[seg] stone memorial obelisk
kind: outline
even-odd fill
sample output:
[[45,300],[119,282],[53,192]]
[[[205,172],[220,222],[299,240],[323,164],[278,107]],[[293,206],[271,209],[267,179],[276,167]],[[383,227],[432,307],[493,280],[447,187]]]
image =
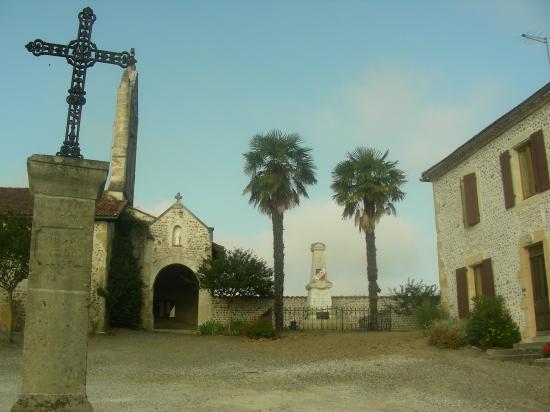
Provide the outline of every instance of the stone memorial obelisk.
[[312,253],[312,260],[310,276],[310,280],[306,287],[308,294],[307,299],[308,307],[312,309],[327,309],[332,307],[332,301],[330,291],[333,285],[327,278],[326,269],[325,252],[326,248],[325,243],[317,242],[312,244],[310,249]]
[[115,64],[124,68],[136,63],[133,53],[124,52],[118,53],[98,49],[91,41],[92,26],[96,19],[91,8],[87,7],[80,12],[77,38],[66,45],[48,43],[38,39],[27,44],[26,48],[36,56],[45,55],[64,57],[73,68],[71,86],[66,100],[69,104],[64,142],[56,156],[34,155],[28,159],[27,164],[30,190],[33,196],[33,217],[23,353],[22,376],[22,389],[11,412],[87,412],[94,411],[86,396],[88,311],[90,290],[95,205],[104,188],[109,169],[109,162],[82,159],[80,152],[79,136],[82,107],[86,102],[84,89],[87,69],[97,62]]

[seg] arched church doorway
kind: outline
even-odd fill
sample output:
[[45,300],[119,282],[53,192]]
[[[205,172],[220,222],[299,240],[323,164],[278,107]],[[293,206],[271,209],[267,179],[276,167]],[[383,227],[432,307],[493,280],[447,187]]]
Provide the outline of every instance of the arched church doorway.
[[199,288],[197,279],[193,271],[184,265],[176,264],[172,264],[162,269],[158,274],[154,282],[153,301],[154,329],[197,329],[198,301]]

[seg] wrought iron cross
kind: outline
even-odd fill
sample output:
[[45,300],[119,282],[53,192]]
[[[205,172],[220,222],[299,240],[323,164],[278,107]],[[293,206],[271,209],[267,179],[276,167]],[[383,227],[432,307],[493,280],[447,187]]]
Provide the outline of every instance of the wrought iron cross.
[[70,41],[68,45],[63,45],[45,42],[40,39],[30,42],[25,47],[36,56],[47,55],[65,57],[68,63],[73,66],[71,85],[66,100],[69,105],[67,119],[65,138],[60,150],[56,155],[70,157],[82,158],[79,145],[79,136],[82,107],[86,102],[84,88],[87,68],[91,67],[97,62],[113,64],[125,68],[136,63],[133,49],[129,52],[111,52],[97,49],[96,43],[91,42],[91,36],[93,24],[96,20],[96,16],[90,7],[86,7],[78,14],[79,24],[77,39]]

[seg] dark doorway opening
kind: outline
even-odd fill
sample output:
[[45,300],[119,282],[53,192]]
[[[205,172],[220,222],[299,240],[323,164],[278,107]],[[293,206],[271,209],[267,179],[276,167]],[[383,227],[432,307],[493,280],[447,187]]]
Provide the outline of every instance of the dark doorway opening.
[[531,274],[532,278],[534,307],[535,311],[536,327],[538,331],[550,329],[550,303],[544,256],[543,244],[539,243],[529,248],[529,254]]
[[199,288],[197,279],[193,271],[184,265],[174,264],[166,267],[161,270],[157,276],[154,285],[153,301],[154,329],[197,329],[198,302],[198,294]]

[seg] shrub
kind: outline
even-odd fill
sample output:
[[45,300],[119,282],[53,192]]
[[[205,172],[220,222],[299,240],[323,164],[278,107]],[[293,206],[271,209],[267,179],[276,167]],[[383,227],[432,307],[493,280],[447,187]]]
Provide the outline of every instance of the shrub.
[[98,295],[104,297],[106,301],[110,325],[139,329],[142,324],[141,313],[143,301],[143,282],[137,252],[132,241],[136,236],[144,236],[148,231],[147,225],[129,213],[122,213],[116,223],[112,248],[112,252],[106,289],[98,289]]
[[474,308],[469,317],[467,324],[467,333],[469,342],[473,345],[479,346],[483,348],[497,347],[510,348],[522,339],[518,326],[511,318],[509,311],[505,308],[503,296],[491,297],[482,295],[474,298]]
[[232,320],[229,325],[227,332],[229,335],[240,336],[238,335],[243,335],[243,331],[247,323],[241,320]]
[[416,320],[418,327],[424,330],[429,329],[434,321],[441,320],[449,318],[449,314],[439,305],[431,299],[425,299],[416,310]]
[[464,322],[453,319],[444,319],[440,320],[434,320],[428,330],[428,344],[441,348],[456,349],[466,344],[466,334]]
[[225,333],[226,329],[224,325],[219,322],[218,322],[212,320],[202,323],[199,327],[198,334],[201,335],[221,335]]
[[435,305],[439,303],[439,292],[436,285],[428,285],[422,281],[416,281],[413,279],[407,279],[407,283],[404,285],[400,285],[399,290],[395,289],[391,289],[390,292],[394,297],[395,304],[391,306],[397,314],[404,315],[410,315],[426,301],[430,301]]
[[275,336],[275,331],[272,324],[272,320],[262,319],[258,319],[258,320],[248,323],[244,326],[243,330],[243,334],[248,337],[252,339],[267,338],[271,338]]

